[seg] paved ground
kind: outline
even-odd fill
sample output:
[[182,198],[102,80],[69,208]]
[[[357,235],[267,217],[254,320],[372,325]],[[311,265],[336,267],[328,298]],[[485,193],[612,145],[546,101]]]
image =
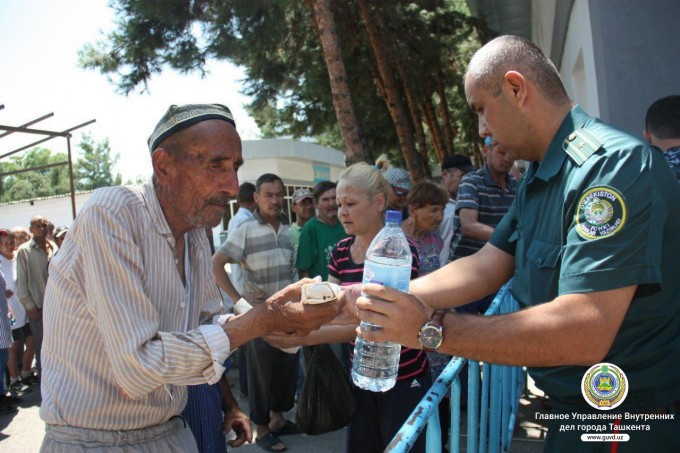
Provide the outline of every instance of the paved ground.
[[[25,395],[17,413],[0,417],[0,451],[10,453],[30,453],[38,451],[44,434],[44,425],[38,415],[40,400],[38,389],[33,392]],[[542,451],[542,440],[545,436],[546,428],[536,422],[535,412],[545,412],[540,403],[542,394],[530,381],[529,390],[529,396],[521,399],[519,415],[511,448],[511,453],[537,453]],[[345,452],[345,429],[328,434],[319,436],[296,435],[282,438],[288,447],[288,451],[295,452]],[[241,397],[237,384],[232,388],[243,410],[247,413],[247,400]],[[243,453],[256,452],[264,452],[255,444],[244,446],[236,450]],[[232,370],[230,374],[230,382],[237,383],[236,371]],[[461,451],[465,452],[465,440],[463,437]],[[294,419],[294,411],[287,414],[289,419]]]

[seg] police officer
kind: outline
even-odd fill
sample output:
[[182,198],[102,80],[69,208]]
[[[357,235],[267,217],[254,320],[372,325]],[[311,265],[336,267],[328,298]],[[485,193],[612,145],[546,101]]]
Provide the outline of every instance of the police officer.
[[[591,407],[580,385],[590,367],[605,361],[615,366],[598,367],[602,388],[619,386],[615,404],[618,412],[665,414],[659,422],[631,423],[623,420],[621,425],[650,425],[650,430],[629,431],[630,441],[618,444],[618,452],[639,451],[661,445],[664,451],[680,451],[680,426],[671,416],[680,409],[680,264],[680,188],[659,150],[592,117],[570,100],[554,66],[532,42],[513,36],[500,36],[481,48],[471,60],[464,80],[468,103],[478,116],[480,134],[503,146],[511,158],[532,162],[518,190],[517,199],[488,242],[477,254],[459,260],[410,284],[410,295],[377,285],[363,287],[369,298],[360,297],[356,302],[361,319],[383,325],[382,330],[360,332],[368,341],[394,341],[409,347],[423,347],[486,362],[528,366],[538,386],[549,395],[556,410],[566,413],[604,413]],[[492,293],[513,276],[512,293],[524,310],[491,318],[450,313],[443,317],[432,310],[458,306]],[[613,445],[580,441],[581,432],[568,431],[552,426],[545,442],[546,451],[598,451]],[[439,339],[436,333],[419,340],[419,331],[429,325],[442,326]]]

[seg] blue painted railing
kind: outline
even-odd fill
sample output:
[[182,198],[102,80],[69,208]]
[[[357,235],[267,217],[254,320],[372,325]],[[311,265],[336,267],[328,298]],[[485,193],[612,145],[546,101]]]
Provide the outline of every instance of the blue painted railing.
[[[422,431],[427,425],[427,453],[436,453],[442,451],[438,405],[451,387],[451,418],[450,453],[460,452],[461,421],[460,417],[461,387],[458,375],[465,363],[469,363],[467,414],[467,453],[487,453],[508,452],[514,428],[518,403],[523,386],[524,374],[522,368],[484,363],[480,372],[479,362],[455,356],[449,363],[385,450],[387,452],[408,452]],[[518,305],[511,295],[508,283],[500,290],[485,314],[487,316],[512,312],[518,310]]]

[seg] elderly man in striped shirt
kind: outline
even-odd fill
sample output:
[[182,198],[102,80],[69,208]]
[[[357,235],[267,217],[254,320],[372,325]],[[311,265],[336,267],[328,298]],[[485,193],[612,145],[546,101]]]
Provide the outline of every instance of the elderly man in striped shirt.
[[[44,340],[41,418],[47,423],[42,450],[47,452],[108,451],[119,448],[129,451],[162,452],[196,452],[194,437],[179,416],[187,401],[186,386],[217,382],[224,372],[223,363],[231,352],[248,341],[273,331],[305,333],[332,319],[341,309],[341,301],[314,306],[297,303],[300,295],[299,284],[289,286],[247,313],[236,317],[218,317],[224,309],[211,268],[211,255],[204,229],[218,224],[230,197],[236,196],[238,186],[237,171],[243,162],[240,141],[231,112],[222,104],[171,106],[149,139],[154,178],[142,187],[111,187],[97,190],[82,208],[59,254],[52,260],[44,307],[45,336]],[[241,442],[253,436],[250,426],[244,422],[237,427]]]

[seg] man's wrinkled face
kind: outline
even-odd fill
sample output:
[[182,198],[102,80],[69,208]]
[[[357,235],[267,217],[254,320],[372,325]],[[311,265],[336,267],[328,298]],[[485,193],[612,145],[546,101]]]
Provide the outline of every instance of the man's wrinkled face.
[[230,199],[236,196],[239,185],[237,171],[243,163],[240,138],[234,127],[226,122],[218,120],[208,120],[191,127],[201,132],[192,135],[191,141],[181,153],[174,153],[171,165],[173,170],[167,189],[169,203],[183,223],[193,228],[211,228],[219,224]]
[[338,208],[336,200],[336,190],[337,189],[333,188],[326,191],[321,194],[316,202],[316,206],[318,210],[318,217],[323,220],[333,220],[337,219],[338,213]]
[[285,200],[284,186],[281,182],[277,180],[272,182],[263,182],[257,192],[255,192],[254,197],[260,211],[264,216],[272,218],[281,214]]

